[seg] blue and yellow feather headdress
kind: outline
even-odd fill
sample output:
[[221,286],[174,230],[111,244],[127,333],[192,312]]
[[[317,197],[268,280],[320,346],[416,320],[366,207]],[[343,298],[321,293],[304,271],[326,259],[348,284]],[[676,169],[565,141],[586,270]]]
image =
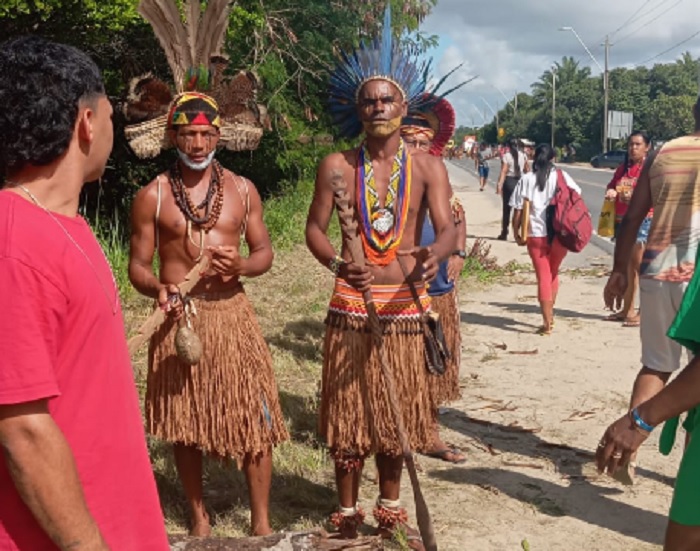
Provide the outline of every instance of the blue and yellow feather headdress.
[[343,53],[330,79],[328,108],[333,122],[338,128],[341,135],[348,138],[356,138],[362,131],[362,125],[357,110],[357,104],[359,93],[364,84],[373,80],[386,80],[395,85],[408,103],[409,110],[413,110],[421,103],[428,80],[431,61],[420,61],[420,52],[414,47],[401,48],[392,35],[390,3],[387,3],[381,36],[376,38],[369,44],[362,42],[359,48],[350,53]]

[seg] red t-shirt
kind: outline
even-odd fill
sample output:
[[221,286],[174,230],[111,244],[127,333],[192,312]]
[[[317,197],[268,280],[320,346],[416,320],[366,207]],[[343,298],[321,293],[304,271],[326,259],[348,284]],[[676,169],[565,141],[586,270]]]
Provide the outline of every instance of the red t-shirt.
[[[120,307],[114,300],[112,274],[98,243],[84,219],[54,215],[91,260],[93,267],[47,212],[12,192],[0,191],[0,404],[8,405],[49,398],[49,410],[72,450],[88,508],[111,549],[122,551],[168,551],[163,517],[149,460]],[[32,551],[57,549],[47,537],[17,493],[4,460],[0,460],[0,550],[5,551]]]
[[[619,192],[615,199],[615,209],[617,218],[623,218],[629,207],[629,199],[626,201],[623,200],[623,195],[627,194],[630,198],[633,191],[636,186],[644,164],[643,161],[628,167],[623,163],[616,170],[611,180],[606,189],[614,189]],[[650,216],[654,213],[652,208],[647,215]]]

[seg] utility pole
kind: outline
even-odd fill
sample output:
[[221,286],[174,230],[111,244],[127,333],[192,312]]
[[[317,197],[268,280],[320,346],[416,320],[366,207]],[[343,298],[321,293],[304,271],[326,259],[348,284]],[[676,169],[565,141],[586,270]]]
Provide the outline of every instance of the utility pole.
[[608,104],[609,100],[609,52],[610,44],[608,35],[606,35],[605,42],[605,60],[603,80],[604,92],[604,108],[603,141],[603,154],[608,151],[609,120]]
[[552,72],[552,111],[551,134],[551,145],[553,149],[555,146],[556,108],[556,71],[553,67]]

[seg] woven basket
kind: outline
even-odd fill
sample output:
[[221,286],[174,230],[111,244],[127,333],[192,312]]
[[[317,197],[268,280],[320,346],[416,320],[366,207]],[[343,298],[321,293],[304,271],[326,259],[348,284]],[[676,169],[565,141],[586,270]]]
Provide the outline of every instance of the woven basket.
[[124,132],[128,142],[133,151],[139,158],[146,159],[153,158],[160,154],[163,149],[170,147],[170,143],[165,131],[167,124],[167,115],[163,115],[154,119],[125,127]]
[[262,127],[252,125],[224,119],[220,131],[221,132],[220,145],[231,151],[252,151],[258,148],[263,132]]
[[[172,146],[166,132],[167,120],[167,114],[145,122],[127,126],[124,129],[125,135],[130,146],[136,155],[142,159],[148,159],[156,157],[164,150]],[[232,151],[252,151],[258,148],[263,132],[263,128],[256,126],[224,119],[220,130],[221,134],[219,146]]]

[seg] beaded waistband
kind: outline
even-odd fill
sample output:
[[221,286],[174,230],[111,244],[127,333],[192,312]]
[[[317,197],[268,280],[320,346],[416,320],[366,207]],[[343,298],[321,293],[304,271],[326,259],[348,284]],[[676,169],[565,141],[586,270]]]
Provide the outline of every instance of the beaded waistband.
[[[401,284],[397,285],[372,285],[372,295],[376,308],[378,316],[383,320],[420,319],[420,313],[411,294],[408,284]],[[341,279],[336,279],[334,290],[329,307],[329,312],[355,317],[366,318],[367,314],[363,298],[361,293]],[[425,285],[418,282],[415,287],[424,311],[430,311],[430,300]]]

